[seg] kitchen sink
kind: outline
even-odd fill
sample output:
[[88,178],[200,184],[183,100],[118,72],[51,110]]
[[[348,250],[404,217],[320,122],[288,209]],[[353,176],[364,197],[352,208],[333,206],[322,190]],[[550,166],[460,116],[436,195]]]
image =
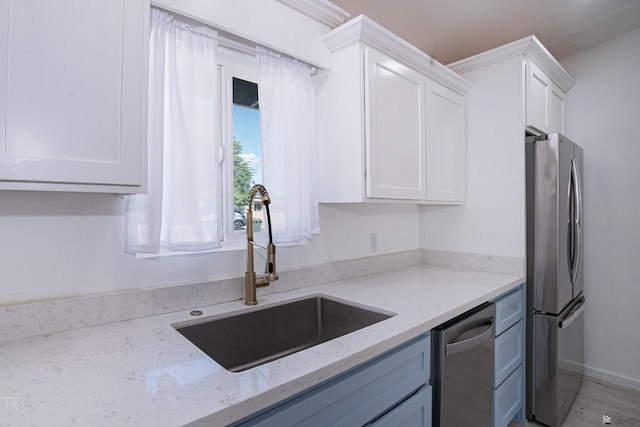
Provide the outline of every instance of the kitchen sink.
[[395,314],[321,296],[313,296],[276,305],[241,312],[211,317],[195,323],[192,321],[171,325],[180,333],[227,370],[238,372],[263,364],[363,328],[394,316]]

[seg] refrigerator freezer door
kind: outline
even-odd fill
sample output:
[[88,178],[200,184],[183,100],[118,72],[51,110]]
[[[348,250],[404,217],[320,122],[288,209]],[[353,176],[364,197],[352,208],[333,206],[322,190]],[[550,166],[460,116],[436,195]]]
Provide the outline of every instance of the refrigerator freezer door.
[[559,427],[569,411],[582,382],[583,372],[583,320],[584,298],[581,294],[580,297],[573,301],[560,316],[550,316],[542,314],[534,314],[534,349],[533,358],[534,368],[533,401],[533,416],[536,421],[554,427]]
[[534,237],[533,306],[537,311],[558,315],[573,299],[574,295],[571,277],[571,266],[569,249],[573,228],[573,221],[570,202],[573,149],[574,143],[558,134],[550,134],[547,140],[535,142],[533,165],[535,178],[534,185],[533,204],[529,206],[527,214],[534,218]]

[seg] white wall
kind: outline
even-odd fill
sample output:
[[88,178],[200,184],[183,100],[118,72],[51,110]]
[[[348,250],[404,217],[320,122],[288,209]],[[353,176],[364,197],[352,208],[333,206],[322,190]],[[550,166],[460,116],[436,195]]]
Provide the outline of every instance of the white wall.
[[585,362],[592,376],[640,389],[640,308],[640,218],[640,143],[638,126],[640,119],[640,28],[599,46],[560,61],[576,81],[576,86],[567,94],[566,135],[584,148],[584,184],[585,222],[584,283],[587,302],[585,314],[585,331],[586,337]]
[[524,258],[525,245],[524,190],[524,125],[522,92],[523,88],[523,65],[520,57],[515,57],[463,74],[473,85],[467,96],[467,197],[464,205],[452,207],[424,207],[421,216],[422,232],[423,236],[422,247],[426,249]]
[[[147,259],[138,259],[124,253],[124,199],[108,194],[88,194],[0,191],[0,270],[3,274],[0,289],[0,306],[33,300],[41,300],[87,294],[99,294],[125,290],[149,288],[243,276],[245,268],[245,252],[239,251]],[[328,262],[419,249],[418,206],[375,205],[371,206],[320,206],[322,235],[313,238],[310,245],[278,249],[278,269],[282,270]],[[378,233],[378,252],[369,253],[369,233]]]

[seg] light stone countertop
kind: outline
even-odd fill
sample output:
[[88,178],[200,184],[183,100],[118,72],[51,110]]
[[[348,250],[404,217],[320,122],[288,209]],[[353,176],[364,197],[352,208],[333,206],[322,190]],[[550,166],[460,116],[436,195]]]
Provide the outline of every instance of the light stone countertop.
[[[220,426],[236,421],[358,365],[482,303],[510,290],[524,282],[523,275],[493,273],[425,265],[416,266],[258,297],[258,308],[303,296],[321,294],[396,313],[394,317],[330,341],[240,373],[228,372],[177,332],[171,324],[193,319],[188,310],[38,336],[0,342],[0,426],[104,426],[180,426],[185,424]],[[202,308],[203,317],[229,312],[256,309],[245,306],[241,300]]]

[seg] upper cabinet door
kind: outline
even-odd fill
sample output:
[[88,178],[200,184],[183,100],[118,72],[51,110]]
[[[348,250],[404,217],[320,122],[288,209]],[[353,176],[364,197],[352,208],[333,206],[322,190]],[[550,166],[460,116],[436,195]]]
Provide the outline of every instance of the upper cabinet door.
[[565,93],[538,68],[532,61],[528,61],[527,65],[526,80],[526,108],[527,126],[545,133],[564,132],[564,105]]
[[550,81],[546,75],[532,62],[528,62],[527,66],[526,83],[526,111],[527,125],[536,129],[542,132],[549,132],[549,107]]
[[149,0],[60,0],[53,2],[45,0],[0,0],[0,27],[8,29],[0,33],[0,170],[0,188],[19,189],[47,189],[71,191],[99,191],[128,193],[144,191],[146,184],[146,95]]
[[[464,183],[464,138],[465,134],[464,109],[464,96],[471,87],[470,83],[451,70],[366,17],[360,16],[336,28],[324,37],[332,54],[333,66],[331,70],[319,72],[315,77],[316,97],[317,163],[319,201],[325,203],[408,203],[447,204],[458,203],[460,196],[459,183]],[[434,172],[429,171],[427,150],[433,152]],[[428,201],[428,192],[438,200]]]
[[427,202],[460,203],[465,201],[466,178],[466,106],[465,97],[434,82],[428,84],[427,106]]
[[401,199],[410,200],[424,200],[426,196],[425,162],[426,120],[426,76],[373,49],[365,48],[365,64],[366,182],[366,197],[373,198]]
[[551,82],[550,88],[549,111],[549,132],[552,133],[557,132],[564,133],[564,122],[565,100],[565,94],[558,86]]

